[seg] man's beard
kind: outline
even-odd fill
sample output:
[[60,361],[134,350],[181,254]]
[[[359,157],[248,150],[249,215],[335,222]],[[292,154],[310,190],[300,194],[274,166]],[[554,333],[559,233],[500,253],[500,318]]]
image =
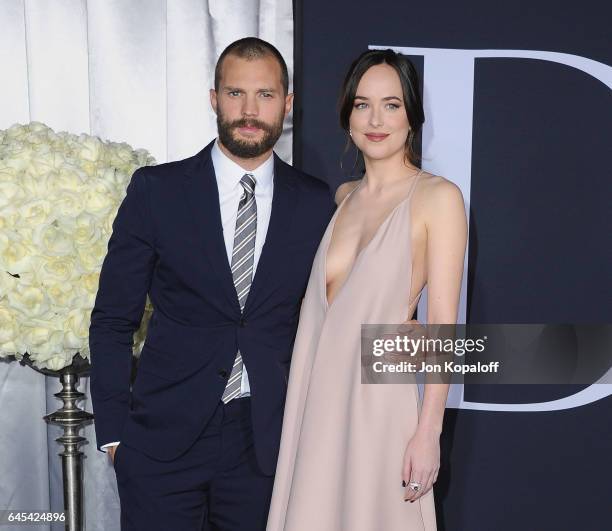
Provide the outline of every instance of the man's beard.
[[[229,152],[235,156],[244,159],[248,159],[255,158],[263,154],[272,149],[282,134],[284,117],[282,114],[277,122],[271,125],[255,119],[248,119],[244,118],[230,122],[225,121],[222,113],[218,108],[217,121],[219,139]],[[231,132],[236,129],[241,127],[257,127],[263,131],[263,136],[261,140],[257,141],[249,141],[235,138]]]

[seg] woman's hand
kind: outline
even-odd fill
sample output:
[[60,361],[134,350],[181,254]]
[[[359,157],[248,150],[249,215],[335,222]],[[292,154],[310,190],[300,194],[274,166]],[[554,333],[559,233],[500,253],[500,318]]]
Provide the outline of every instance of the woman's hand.
[[[439,434],[417,429],[417,431],[408,443],[404,456],[404,460],[402,474],[403,484],[406,488],[404,497],[405,501],[414,501],[422,496],[430,490],[437,478],[440,464],[440,451]],[[409,482],[416,482],[420,484],[419,490],[416,492],[409,487]]]

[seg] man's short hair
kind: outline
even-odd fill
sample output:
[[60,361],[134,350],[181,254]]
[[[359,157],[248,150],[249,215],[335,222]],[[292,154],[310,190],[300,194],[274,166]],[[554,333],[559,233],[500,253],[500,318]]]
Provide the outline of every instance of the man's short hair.
[[221,75],[222,64],[226,56],[233,55],[244,59],[251,60],[266,57],[272,57],[276,59],[281,69],[281,82],[286,96],[289,84],[288,77],[288,71],[286,63],[282,56],[276,47],[264,40],[254,37],[247,37],[242,39],[235,41],[226,47],[221,54],[217,62],[215,69],[215,77],[214,82],[215,90],[218,92]]

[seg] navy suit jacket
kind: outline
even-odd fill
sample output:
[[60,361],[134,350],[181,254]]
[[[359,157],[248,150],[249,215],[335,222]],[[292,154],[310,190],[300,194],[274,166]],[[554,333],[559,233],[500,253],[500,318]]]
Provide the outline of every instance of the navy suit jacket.
[[[116,217],[103,266],[89,333],[92,371],[90,383],[98,447],[119,440],[162,462],[177,458],[195,442],[220,401],[238,348],[248,369],[255,448],[258,463],[266,475],[274,473],[278,453],[288,375],[300,308],[316,250],[335,207],[328,185],[293,168],[274,155],[274,188],[269,228],[245,307],[241,313],[224,244],[217,185],[210,154],[212,143],[195,156],[180,161],[140,168],[134,173]],[[130,383],[133,334],[142,319],[147,292],[154,308],[134,382]]]

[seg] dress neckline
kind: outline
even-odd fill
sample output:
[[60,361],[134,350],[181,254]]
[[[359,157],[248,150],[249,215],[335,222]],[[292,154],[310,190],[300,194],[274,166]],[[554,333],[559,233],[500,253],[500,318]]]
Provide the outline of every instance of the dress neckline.
[[327,293],[327,257],[333,236],[338,216],[348,198],[358,189],[362,186],[363,180],[352,190],[348,193],[338,206],[330,224],[329,236],[323,250],[323,295],[325,306],[327,312],[333,305],[335,301],[347,283],[358,262],[364,253],[371,245],[382,230],[401,206],[409,200],[420,176],[423,172],[422,168],[416,175],[406,196],[396,205],[390,211],[379,225],[370,239],[360,250],[357,254],[342,284],[337,291],[332,301],[329,301]]

